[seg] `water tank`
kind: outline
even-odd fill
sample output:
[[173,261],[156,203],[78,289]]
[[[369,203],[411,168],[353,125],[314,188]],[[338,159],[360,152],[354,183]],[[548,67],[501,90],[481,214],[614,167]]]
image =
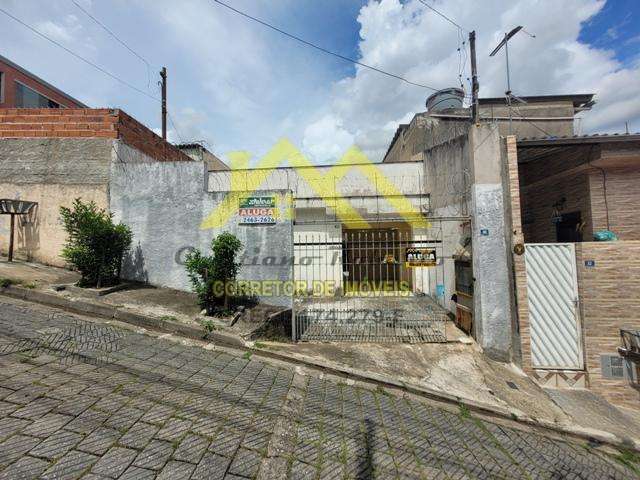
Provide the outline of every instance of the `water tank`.
[[464,91],[459,88],[449,88],[447,89],[443,89],[436,92],[427,98],[426,103],[427,112],[438,112],[452,108],[463,108]]

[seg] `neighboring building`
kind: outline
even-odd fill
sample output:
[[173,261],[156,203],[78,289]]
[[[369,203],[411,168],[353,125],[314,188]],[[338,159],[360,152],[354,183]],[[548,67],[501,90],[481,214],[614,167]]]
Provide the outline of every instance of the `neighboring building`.
[[[121,110],[113,109],[65,109],[25,109],[18,112],[14,109],[0,109],[0,198],[34,201],[39,204],[29,217],[20,219],[16,233],[16,257],[53,265],[63,266],[64,262],[59,254],[67,238],[59,219],[60,206],[70,206],[74,199],[79,197],[86,201],[95,201],[100,208],[109,208],[112,168],[113,164],[170,161],[192,162],[190,158]],[[7,216],[0,216],[0,251],[7,252],[9,225]]]
[[[491,98],[479,99],[481,121],[495,121],[499,126],[500,135],[514,135],[518,138],[548,136],[574,136],[575,115],[592,107],[594,94],[576,94],[569,95],[529,96],[520,98],[527,103],[513,103],[509,109],[505,98]],[[470,112],[469,108],[446,108],[417,113],[409,124],[400,124],[382,162],[389,163],[424,159],[424,151],[435,145],[441,144],[467,131],[469,126]]]
[[[442,237],[450,247],[460,245],[450,258],[443,258],[446,297],[453,289],[457,321],[474,335],[484,352],[497,359],[513,360],[543,386],[558,388],[590,388],[618,406],[640,409],[640,300],[640,134],[574,135],[574,115],[591,107],[594,95],[523,97],[527,103],[518,109],[527,120],[511,118],[504,99],[481,99],[480,123],[471,124],[468,110],[460,107],[417,114],[409,125],[400,125],[383,162],[394,165],[405,159],[424,161],[424,178],[432,223],[442,219]],[[594,233],[609,229],[618,237],[618,241],[594,241]]]
[[87,106],[23,68],[4,57],[0,55],[0,108],[88,108]]
[[185,143],[181,144],[176,144],[175,146],[196,161],[203,161],[207,166],[208,171],[218,171],[229,170],[229,168],[221,159],[211,152],[203,145],[199,143]]
[[[637,360],[619,355],[622,331],[630,338],[640,339],[640,208],[640,134],[604,135],[524,139],[515,142],[510,136],[509,157],[511,208],[513,244],[524,244],[524,255],[514,255],[515,283],[523,368],[543,385],[564,388],[589,388],[616,404],[637,409],[640,405],[640,371]],[[617,235],[618,241],[594,241],[594,233],[608,229]]]

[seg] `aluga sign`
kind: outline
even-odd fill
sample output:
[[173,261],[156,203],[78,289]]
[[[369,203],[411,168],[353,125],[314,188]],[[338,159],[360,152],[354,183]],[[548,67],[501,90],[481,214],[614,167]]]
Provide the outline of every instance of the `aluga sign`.
[[265,197],[244,197],[239,200],[239,208],[240,224],[276,224],[276,200],[275,196],[267,196]]

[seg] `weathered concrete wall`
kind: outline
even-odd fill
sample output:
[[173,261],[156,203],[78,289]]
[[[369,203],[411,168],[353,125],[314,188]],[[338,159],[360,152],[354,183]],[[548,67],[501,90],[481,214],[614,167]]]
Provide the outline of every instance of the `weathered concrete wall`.
[[572,101],[547,102],[540,103],[532,102],[527,104],[513,103],[511,110],[512,122],[508,120],[510,112],[504,101],[498,104],[480,104],[480,118],[495,119],[499,127],[499,132],[501,136],[514,135],[518,138],[530,138],[552,136],[570,136],[574,134],[574,107]]
[[470,139],[471,176],[473,182],[471,190],[471,203],[473,259],[473,269],[475,281],[474,296],[474,326],[476,338],[487,354],[493,358],[509,362],[513,356],[512,341],[512,327],[514,319],[512,308],[512,268],[509,260],[511,239],[510,234],[506,229],[510,223],[505,214],[505,206],[509,193],[503,186],[506,170],[503,164],[508,161],[503,156],[503,151],[497,124],[483,124],[470,127]]
[[425,151],[424,169],[425,189],[430,195],[430,217],[449,219],[440,221],[432,219],[430,228],[426,230],[426,237],[442,241],[437,248],[437,254],[443,263],[429,270],[430,293],[438,293],[438,285],[444,285],[444,292],[436,296],[438,303],[451,312],[455,312],[455,303],[450,300],[455,290],[455,275],[454,254],[459,253],[470,236],[469,225],[463,218],[469,215],[469,196],[471,181],[469,163],[469,147],[468,138],[466,134],[440,144]]
[[[110,206],[116,219],[130,226],[134,235],[133,253],[125,263],[124,272],[125,278],[146,281],[152,284],[186,290],[191,289],[183,263],[185,255],[190,248],[197,248],[204,252],[210,252],[211,239],[226,230],[233,233],[243,242],[245,257],[239,280],[292,281],[293,266],[284,257],[290,259],[293,254],[292,220],[283,215],[274,226],[238,225],[237,201],[231,201],[227,222],[213,228],[203,228],[201,223],[224,202],[228,195],[239,198],[243,192],[208,192],[205,163],[199,162],[185,162],[141,163],[114,162],[112,169],[111,194]],[[288,208],[290,200],[289,193],[284,191],[259,191],[248,194],[252,196],[276,195],[281,213]],[[263,295],[261,301],[277,305],[291,306],[290,295]]]
[[414,160],[424,160],[424,151],[438,145],[444,144],[467,133],[470,124],[464,117],[470,114],[467,109],[460,109],[452,112],[462,118],[449,118],[433,116],[428,112],[419,113],[415,115],[409,125],[398,130],[384,159],[384,163],[396,163]]
[[[59,219],[60,206],[70,206],[74,199],[79,197],[86,201],[95,201],[100,208],[108,208],[108,186],[110,166],[113,152],[113,140],[98,138],[91,139],[59,138],[38,139],[34,138],[0,139],[0,198],[20,199],[38,202],[38,208],[28,217],[23,217],[17,222],[15,251],[16,257],[59,266],[65,265],[59,255],[66,240],[66,236]],[[8,249],[9,229],[9,216],[0,216],[0,248],[5,255]]]

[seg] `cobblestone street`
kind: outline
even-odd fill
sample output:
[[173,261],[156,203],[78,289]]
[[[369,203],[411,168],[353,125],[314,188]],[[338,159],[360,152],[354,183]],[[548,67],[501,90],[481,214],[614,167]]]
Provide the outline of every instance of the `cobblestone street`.
[[419,401],[399,398],[380,389],[366,389],[308,375],[295,374],[293,369],[252,359],[246,355],[188,346],[96,322],[90,322],[58,311],[0,298],[0,478],[91,479],[113,478],[130,479],[346,478],[351,479],[379,478],[622,479],[636,478],[636,474],[609,456],[577,444],[557,441],[530,431],[504,427]]

